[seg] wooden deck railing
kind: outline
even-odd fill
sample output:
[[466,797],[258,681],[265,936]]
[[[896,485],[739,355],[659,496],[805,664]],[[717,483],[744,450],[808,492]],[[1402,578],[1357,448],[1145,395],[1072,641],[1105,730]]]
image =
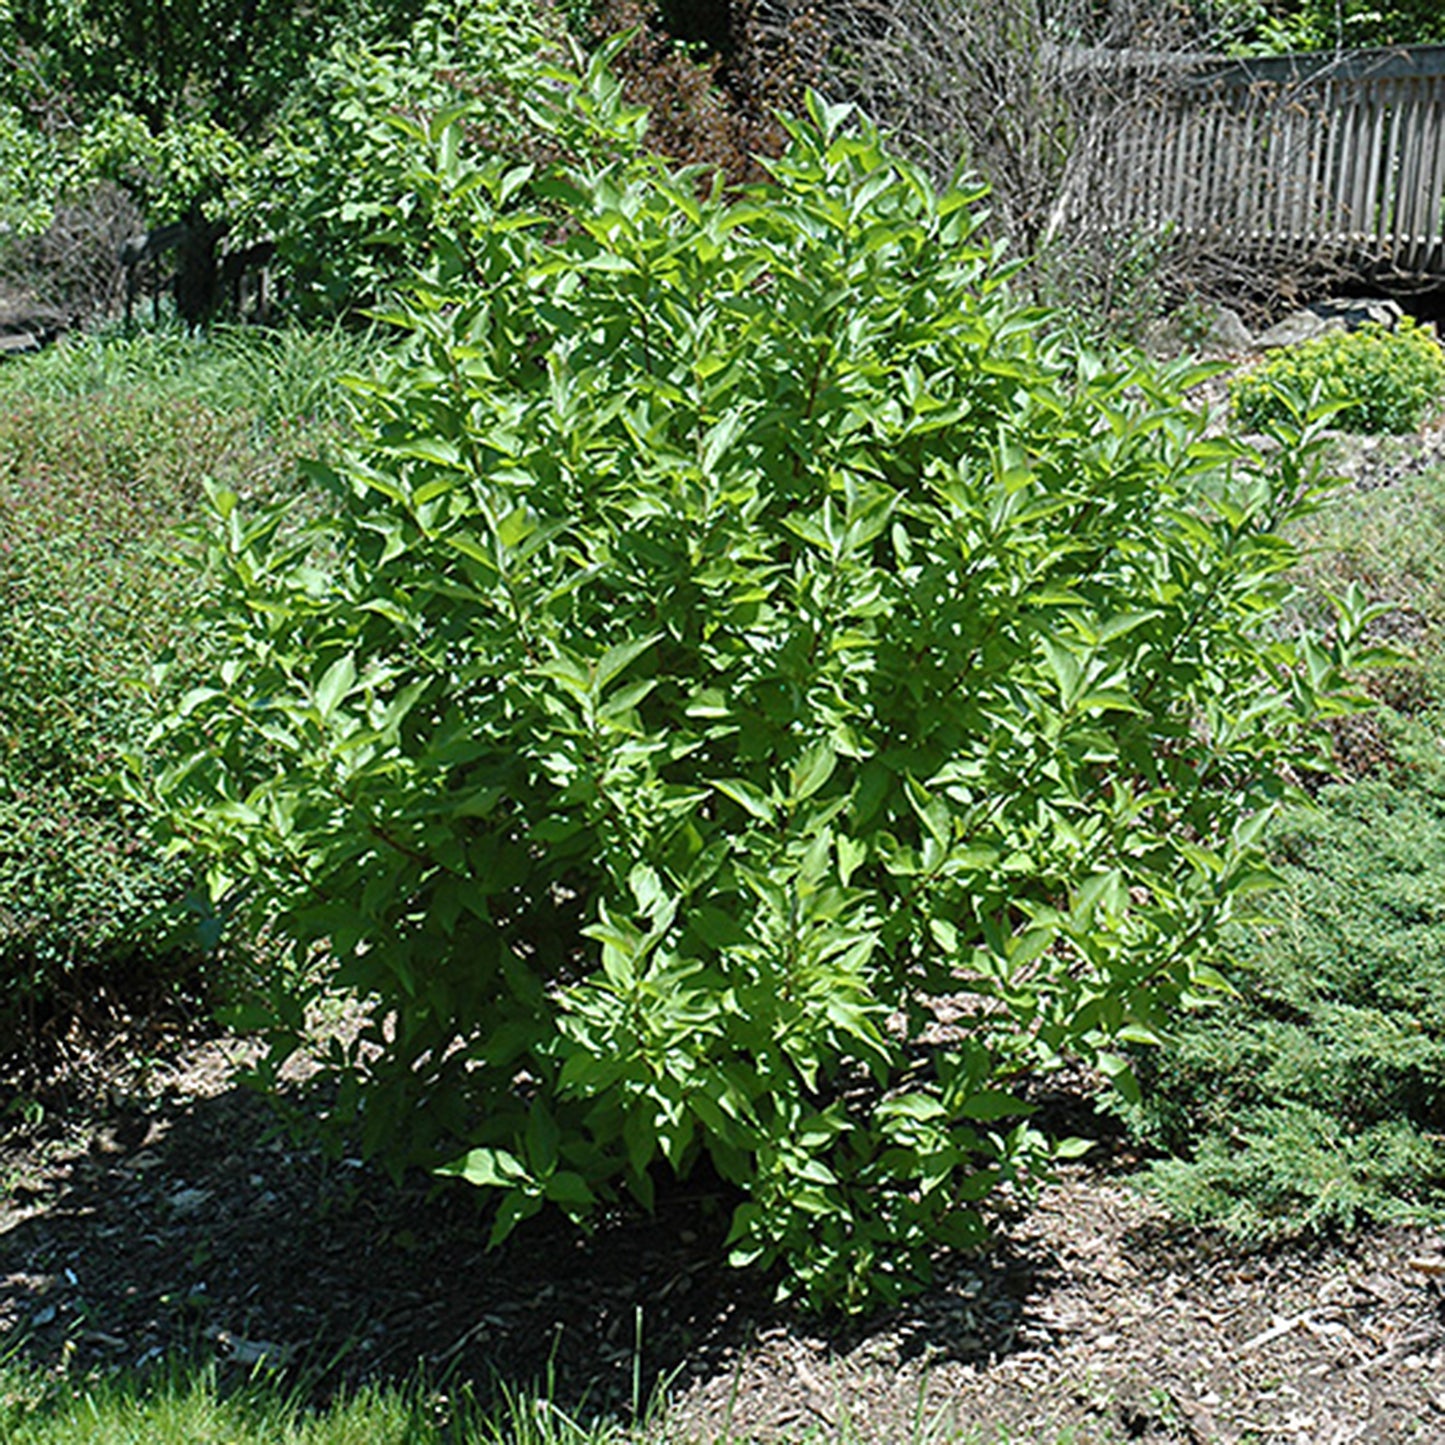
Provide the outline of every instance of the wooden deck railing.
[[1176,60],[1153,94],[1139,94],[1089,137],[1057,219],[1061,222],[1137,235],[1169,229],[1174,235],[1240,251],[1294,249],[1328,255],[1337,260],[1419,276],[1445,273],[1445,46],[1241,61]]

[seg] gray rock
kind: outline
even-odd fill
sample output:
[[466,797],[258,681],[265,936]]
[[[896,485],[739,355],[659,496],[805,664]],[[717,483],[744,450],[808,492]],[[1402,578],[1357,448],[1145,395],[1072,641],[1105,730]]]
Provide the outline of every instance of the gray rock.
[[1348,330],[1354,330],[1368,323],[1375,323],[1391,330],[1395,329],[1404,316],[1402,308],[1392,299],[1380,297],[1338,298],[1315,303],[1310,309],[1327,321],[1341,321]]
[[1331,329],[1344,329],[1342,323],[1331,323],[1308,309],[1291,314],[1269,328],[1255,339],[1257,347],[1262,350],[1271,350],[1298,344],[1316,337]]
[[212,1196],[212,1192],[202,1188],[182,1188],[169,1196],[167,1202],[173,1218],[182,1219],[195,1215],[208,1203]]
[[1223,353],[1249,352],[1255,348],[1254,337],[1237,312],[1225,306],[1217,306],[1214,312],[1206,338],[1206,343],[1212,351]]
[[1258,349],[1267,350],[1297,344],[1334,330],[1355,330],[1372,322],[1394,330],[1404,314],[1398,304],[1387,298],[1365,297],[1361,298],[1334,298],[1317,302],[1286,317],[1255,339]]
[[2,304],[0,308],[0,355],[19,355],[41,350],[53,342],[70,327],[73,319],[55,308],[37,304]]
[[62,331],[72,324],[73,318],[63,310],[37,302],[11,301],[0,303],[0,332],[9,332],[19,330],[43,330]]
[[1229,355],[1248,352],[1254,349],[1253,337],[1236,311],[1224,306],[1209,306],[1202,309],[1191,305],[1148,323],[1142,341],[1146,351],[1156,357],[1174,357],[1189,351],[1215,355]]

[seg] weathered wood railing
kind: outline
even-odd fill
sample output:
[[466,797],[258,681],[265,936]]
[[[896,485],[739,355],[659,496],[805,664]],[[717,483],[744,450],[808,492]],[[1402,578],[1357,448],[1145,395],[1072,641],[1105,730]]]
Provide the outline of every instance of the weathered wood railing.
[[[1341,262],[1418,276],[1445,274],[1445,46],[1239,61],[1177,59],[1162,68],[1153,95],[1135,88],[1133,100],[1087,137],[1054,223],[1137,234],[1169,230],[1177,236],[1238,250],[1287,249],[1316,252]],[[1080,66],[1101,78],[1099,60]],[[1117,69],[1131,62],[1120,56],[1108,63]]]
[[[177,315],[189,324],[201,324],[210,319],[218,306],[229,306],[231,316],[239,320],[250,316],[264,325],[269,319],[268,271],[277,247],[270,239],[245,246],[219,250],[229,224],[195,219],[166,225],[128,237],[118,249],[118,259],[125,276],[125,321],[128,328],[132,323],[135,304],[143,289],[150,290],[154,322],[160,323],[160,293],[165,285],[174,291]],[[162,270],[161,259],[173,252],[178,253],[177,263],[168,274]]]

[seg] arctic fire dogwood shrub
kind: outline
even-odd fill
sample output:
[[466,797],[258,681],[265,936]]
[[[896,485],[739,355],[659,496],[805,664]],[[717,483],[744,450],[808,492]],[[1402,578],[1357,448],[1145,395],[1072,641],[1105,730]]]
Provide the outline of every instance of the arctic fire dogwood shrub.
[[276,1054],[298,1046],[307,989],[349,991],[371,1009],[364,1046],[334,1051],[342,1109],[368,1150],[450,1172],[497,1193],[496,1238],[548,1203],[581,1220],[621,1193],[648,1205],[660,1170],[685,1174],[706,1158],[736,1189],[735,1258],[778,1266],[785,1290],[855,1308],[893,1298],[926,1275],[931,1249],[981,1237],[980,1202],[1002,1181],[1032,1178],[1052,1156],[1014,1085],[1071,1057],[1121,1077],[1116,1040],[1153,1031],[1182,992],[1210,984],[1219,925],[1266,881],[1256,840],[1315,717],[1336,707],[1355,632],[1288,640],[1271,629],[1294,553],[1279,528],[1316,494],[1307,439],[1266,457],[1205,435],[1170,377],[1069,352],[1010,292],[998,254],[976,234],[980,192],[935,189],[848,112],[812,98],[769,182],[738,197],[640,154],[639,125],[600,63],[581,81],[550,80],[520,102],[619,141],[614,162],[554,156],[515,166],[469,149],[465,108],[416,124],[417,179],[452,226],[404,317],[412,342],[365,392],[361,440],[349,462],[317,474],[331,501],[308,527],[217,495],[213,561],[228,585],[229,663],[168,724],[158,788],[177,845],[207,857],[217,899],[290,933],[311,971],[282,991]]

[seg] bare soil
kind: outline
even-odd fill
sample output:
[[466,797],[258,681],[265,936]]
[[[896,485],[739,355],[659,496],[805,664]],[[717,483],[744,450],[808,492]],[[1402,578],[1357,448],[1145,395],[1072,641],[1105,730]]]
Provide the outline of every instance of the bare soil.
[[544,1216],[490,1254],[473,1190],[387,1176],[278,1136],[271,1107],[231,1081],[234,1040],[193,1040],[150,1069],[144,1089],[64,1124],[0,1139],[0,1346],[54,1370],[141,1366],[177,1351],[220,1358],[239,1374],[268,1361],[295,1373],[320,1397],[365,1381],[427,1379],[435,1389],[544,1381],[564,1405],[626,1416],[639,1396],[665,1391],[661,1433],[671,1440],[1046,1441],[1389,1442],[1445,1440],[1445,1250],[1432,1233],[1396,1228],[1338,1242],[1247,1252],[1208,1233],[1175,1229],[1128,1183],[1126,1154],[1071,1172],[1030,1207],[1003,1220],[992,1250],[940,1260],[938,1283],[917,1301],[864,1325],[809,1319],[772,1304],[769,1280],[728,1268],[721,1255],[729,1200],[697,1183],[668,1193],[651,1219],[620,1213],[587,1238]]

